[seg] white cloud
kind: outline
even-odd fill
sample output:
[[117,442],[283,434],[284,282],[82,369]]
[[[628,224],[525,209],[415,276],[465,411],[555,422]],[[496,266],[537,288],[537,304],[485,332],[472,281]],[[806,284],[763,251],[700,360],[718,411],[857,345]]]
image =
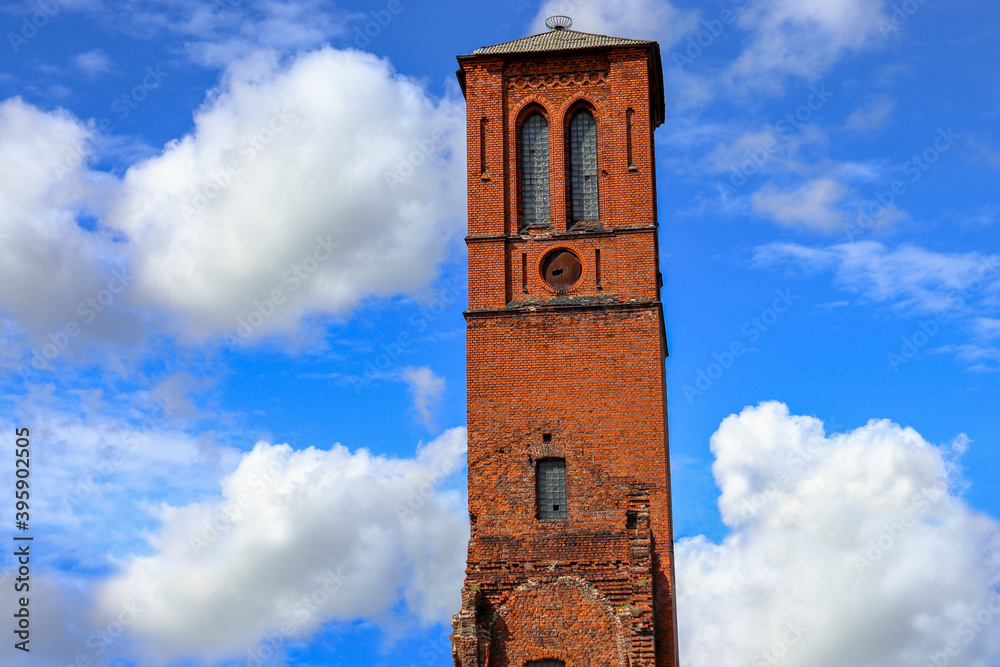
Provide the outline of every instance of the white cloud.
[[764,90],[781,91],[785,77],[794,76],[813,81],[830,69],[840,58],[884,43],[880,29],[880,22],[885,21],[884,0],[764,0],[748,4],[746,10],[740,13],[738,25],[750,33],[746,48],[731,66],[728,73],[730,81],[738,87],[759,91]]
[[965,343],[954,345],[945,345],[935,349],[934,352],[951,353],[958,359],[968,364],[967,370],[982,373],[991,373],[1000,371],[1000,347],[994,345]]
[[[121,180],[88,168],[95,132],[64,111],[45,112],[16,98],[0,103],[0,275],[0,308],[42,344],[72,321],[91,336],[115,336],[164,319],[189,341],[220,335],[295,334],[308,314],[342,314],[366,297],[417,293],[435,277],[436,269],[463,228],[464,191],[453,184],[464,181],[464,113],[457,99],[434,100],[419,83],[396,74],[387,62],[365,53],[324,48],[281,63],[273,53],[259,53],[232,66],[195,116],[192,133],[167,144],[160,154],[133,165]],[[106,300],[95,312],[79,305],[89,298]],[[117,292],[105,295],[110,282]]]
[[759,266],[785,265],[810,272],[823,269],[833,269],[838,284],[861,295],[862,300],[872,302],[888,302],[896,309],[911,314],[934,314],[967,315],[974,305],[981,316],[984,309],[996,309],[1000,304],[995,302],[1000,293],[1000,255],[988,255],[980,252],[954,253],[938,252],[907,244],[891,249],[880,243],[872,241],[859,241],[822,248],[813,248],[797,244],[779,243],[766,244],[755,249],[754,261]]
[[401,370],[402,376],[409,386],[414,403],[414,408],[420,416],[422,423],[429,428],[433,428],[434,418],[432,408],[441,400],[445,387],[445,378],[436,375],[429,367],[407,367]]
[[868,131],[881,128],[888,119],[896,105],[896,101],[890,96],[884,95],[877,97],[869,103],[860,107],[850,114],[845,123],[845,129],[856,131]]
[[457,491],[442,490],[439,483],[464,466],[466,430],[456,427],[419,448],[414,459],[393,459],[344,448],[292,450],[289,446],[259,443],[222,482],[222,501],[161,507],[161,528],[149,538],[155,554],[129,558],[118,574],[101,587],[98,600],[106,616],[114,615],[123,601],[138,599],[143,610],[131,628],[135,640],[147,643],[148,654],[163,660],[187,656],[210,660],[246,654],[267,634],[280,633],[284,640],[295,635],[307,636],[327,620],[386,619],[403,599],[411,615],[426,623],[446,621],[458,606],[468,535],[465,500]]
[[845,213],[842,208],[843,202],[848,193],[848,189],[837,181],[825,177],[807,181],[798,188],[790,190],[778,190],[774,185],[769,183],[750,197],[754,212],[759,215],[768,216],[783,226],[804,228],[809,230],[829,233],[841,230],[845,220]]
[[[20,638],[0,644],[0,662],[11,667],[34,667],[38,665],[73,665],[80,654],[90,659],[90,667],[104,667],[107,663],[107,651],[101,656],[95,655],[96,651],[88,647],[87,640],[91,641],[90,646],[96,646],[99,640],[88,636],[88,631],[93,632],[98,628],[89,628],[87,620],[88,594],[86,585],[70,576],[65,576],[38,567],[36,559],[30,577],[29,605],[30,615],[30,652],[26,653],[13,646]],[[17,575],[16,560],[0,577],[1,594],[0,598],[5,608],[13,611],[17,609],[13,580]]]
[[993,340],[1000,339],[1000,319],[996,318],[978,317],[974,322],[974,326],[977,336],[984,340]]
[[89,76],[94,77],[101,74],[110,72],[112,69],[112,64],[110,58],[100,49],[93,50],[81,53],[73,57],[73,62],[75,66]]
[[[186,46],[195,61],[211,67],[226,67],[235,60],[244,58],[261,48],[275,49],[286,52],[315,47],[346,32],[346,17],[323,0],[256,0],[245,3],[241,0],[222,0],[213,4],[198,2],[185,2],[183,10],[166,23],[173,30],[192,39]],[[177,3],[172,3],[171,12],[176,12]]]
[[[108,664],[109,652],[116,654],[126,641],[111,618],[92,619],[93,597],[92,585],[99,573],[106,572],[110,561],[147,546],[142,535],[156,526],[149,505],[217,494],[221,472],[235,469],[240,452],[215,444],[209,434],[197,438],[165,427],[145,394],[103,396],[103,391],[79,392],[81,402],[70,409],[53,395],[53,385],[31,387],[31,391],[17,402],[15,423],[0,418],[0,430],[13,434],[15,427],[29,426],[32,443],[32,529],[37,543],[47,547],[33,554],[31,578],[31,653],[14,650],[12,641],[0,645],[0,664],[21,666],[86,664],[76,660],[83,654],[96,667]],[[12,576],[16,576],[16,560],[10,550],[0,556],[0,603],[13,610]],[[12,459],[14,440],[0,442],[0,456]],[[5,509],[5,518],[13,522],[12,505]]]
[[663,49],[669,48],[696,24],[699,12],[679,9],[666,0],[548,0],[542,6],[532,23],[531,29],[532,33],[546,32],[545,19],[554,15],[569,15],[573,20],[572,30],[636,39],[658,40]]
[[[884,30],[889,19],[885,11],[886,0],[763,0],[719,8],[711,13],[679,8],[667,0],[615,0],[609,3],[590,0],[547,0],[536,15],[531,27],[532,32],[545,32],[544,19],[551,15],[564,14],[574,19],[573,30],[657,40],[664,51],[665,72],[676,108],[701,107],[722,93],[758,96],[762,93],[781,94],[788,79],[796,77],[814,82],[845,57],[886,45]],[[714,67],[727,51],[716,45],[736,38],[742,42],[739,56],[718,68]]]
[[818,125],[811,123],[793,126],[783,119],[775,125],[769,124],[747,131],[741,122],[733,121],[727,124],[694,125],[700,132],[694,137],[714,141],[713,149],[698,162],[701,168],[713,173],[733,172],[731,183],[737,187],[743,184],[739,180],[733,181],[740,175],[745,180],[760,173],[779,172],[801,175],[816,170],[814,154],[822,151],[830,143],[827,135]]
[[974,228],[986,228],[1000,221],[1000,205],[996,204],[985,204],[970,212],[956,213],[949,215],[950,218],[955,219],[964,225]]
[[[952,353],[972,371],[994,371],[1000,368],[1000,349],[993,343],[999,328],[995,316],[1000,313],[1000,255],[977,252],[959,253],[942,253],[907,244],[892,249],[873,241],[858,241],[821,248],[791,243],[772,243],[755,248],[753,261],[758,267],[783,266],[787,271],[804,274],[833,271],[835,284],[858,295],[858,302],[886,304],[894,311],[905,317],[932,317],[915,324],[924,344],[934,338],[936,346],[926,350],[937,353]],[[951,326],[967,337],[967,342],[938,344],[936,336]],[[893,353],[887,357],[891,368],[896,369],[913,355],[906,352],[913,344],[911,338],[904,338],[903,357]]]
[[881,667],[888,664],[925,665],[953,641],[960,652],[954,664],[987,667],[1000,658],[1000,524],[968,508],[956,494],[960,474],[954,459],[968,443],[961,435],[950,450],[929,445],[916,431],[880,419],[845,434],[826,434],[818,418],[790,415],[785,405],[771,401],[726,418],[711,439],[714,475],[721,492],[719,509],[731,533],[718,545],[702,537],[680,540],[676,548],[680,651],[685,667],[761,665]]
[[[843,181],[850,182],[873,183],[885,176],[883,166],[873,159],[868,161],[846,161],[837,163],[832,170],[832,174]],[[880,219],[892,219],[897,217],[900,213],[889,215],[884,213],[879,216]],[[887,208],[898,210],[893,205]]]
[[[118,407],[113,407],[98,396],[85,400],[78,414],[47,405],[53,401],[43,390],[21,398],[22,424],[29,424],[33,441],[46,444],[36,449],[32,456],[36,469],[31,475],[37,528],[45,533],[44,538],[52,553],[71,554],[81,572],[107,567],[107,557],[120,556],[144,545],[140,535],[155,524],[147,505],[205,496],[216,490],[219,476],[234,469],[240,453],[233,448],[216,445],[210,434],[200,438],[162,426],[163,419],[143,403],[144,396],[116,395],[109,400]],[[0,422],[11,433],[15,424]],[[5,445],[4,453],[13,455]],[[131,508],[124,516],[122,508]]]
[[[459,105],[451,101],[435,103],[420,85],[393,72],[387,62],[361,52],[324,49],[304,55],[284,66],[271,54],[259,54],[233,67],[196,116],[194,132],[167,145],[161,155],[132,167],[125,176],[121,197],[110,218],[129,236],[140,297],[181,316],[185,332],[196,336],[236,331],[241,317],[258,332],[293,331],[305,314],[344,312],[366,296],[414,292],[431,281],[452,237],[460,231],[461,191],[451,185],[464,177],[464,124]],[[282,290],[282,299],[272,299],[273,290]]]
[[[687,36],[671,53],[665,54],[666,74],[675,99],[682,107],[701,107],[718,96],[759,99],[762,94],[782,94],[789,79],[796,78],[814,82],[827,73],[843,58],[885,45],[883,30],[886,23],[885,0],[761,0],[757,2],[739,2],[727,7],[719,7],[701,19],[683,22],[680,33],[664,32],[671,36],[664,41],[665,49]],[[738,42],[739,54],[733,59],[729,59],[728,50],[718,45]]]
[[768,126],[757,130],[744,132],[716,143],[715,147],[701,160],[702,165],[711,172],[716,173],[736,172],[743,169],[755,174],[774,159],[786,154],[790,147],[787,138],[781,136],[774,127]]
[[46,335],[60,331],[71,321],[84,322],[77,310],[85,299],[96,297],[121,265],[111,236],[104,230],[85,231],[78,223],[96,193],[110,186],[112,179],[90,172],[86,164],[92,153],[93,131],[63,110],[44,112],[16,97],[0,102],[0,284],[0,310],[16,317],[21,327],[36,333],[37,337],[47,343]]
[[71,10],[87,11],[109,31],[123,33],[135,39],[146,40],[166,36],[181,43],[193,62],[212,68],[223,68],[261,48],[275,48],[289,53],[317,47],[330,40],[344,35],[351,16],[344,10],[328,0],[218,0],[208,3],[197,0],[160,0],[118,3],[117,11],[100,12],[102,0],[61,0],[60,4]]

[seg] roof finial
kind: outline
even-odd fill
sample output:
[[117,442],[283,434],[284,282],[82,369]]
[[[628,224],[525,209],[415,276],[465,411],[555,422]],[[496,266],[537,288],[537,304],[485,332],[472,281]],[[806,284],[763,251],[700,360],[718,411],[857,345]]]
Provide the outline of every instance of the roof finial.
[[549,29],[554,31],[563,30],[570,28],[572,24],[572,20],[570,17],[562,15],[556,15],[546,19],[545,24]]

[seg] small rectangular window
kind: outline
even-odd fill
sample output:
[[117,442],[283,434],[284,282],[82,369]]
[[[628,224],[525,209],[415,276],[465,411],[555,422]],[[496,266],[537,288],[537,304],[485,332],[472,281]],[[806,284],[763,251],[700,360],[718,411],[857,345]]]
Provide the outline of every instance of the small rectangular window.
[[567,516],[566,499],[566,472],[564,459],[551,458],[538,460],[536,471],[536,492],[538,507],[538,519],[546,519],[565,520]]
[[565,663],[561,660],[551,659],[546,659],[544,660],[538,660],[530,661],[526,663],[526,667],[565,667]]

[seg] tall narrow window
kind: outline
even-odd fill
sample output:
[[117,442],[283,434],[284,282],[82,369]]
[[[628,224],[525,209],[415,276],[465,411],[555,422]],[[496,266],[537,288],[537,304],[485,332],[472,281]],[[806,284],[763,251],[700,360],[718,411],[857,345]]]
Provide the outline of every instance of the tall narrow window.
[[521,129],[521,185],[522,227],[537,224],[546,225],[550,223],[549,181],[549,149],[548,124],[542,113],[534,112],[526,119]]
[[569,124],[570,178],[571,222],[595,222],[599,220],[598,201],[597,154],[596,122],[590,110],[582,109],[573,116]]
[[550,458],[538,460],[536,471],[536,494],[538,506],[538,518],[563,520],[567,519],[566,496],[566,478],[565,459]]

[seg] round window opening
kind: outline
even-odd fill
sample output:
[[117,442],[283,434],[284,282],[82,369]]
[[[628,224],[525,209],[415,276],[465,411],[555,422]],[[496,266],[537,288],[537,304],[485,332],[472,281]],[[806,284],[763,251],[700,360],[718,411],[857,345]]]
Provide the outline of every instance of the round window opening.
[[542,277],[549,286],[558,291],[566,291],[577,283],[582,273],[582,263],[575,253],[565,249],[558,249],[548,254],[544,259],[541,266]]

